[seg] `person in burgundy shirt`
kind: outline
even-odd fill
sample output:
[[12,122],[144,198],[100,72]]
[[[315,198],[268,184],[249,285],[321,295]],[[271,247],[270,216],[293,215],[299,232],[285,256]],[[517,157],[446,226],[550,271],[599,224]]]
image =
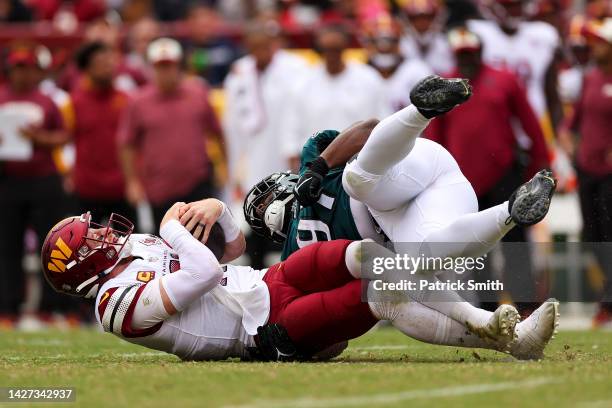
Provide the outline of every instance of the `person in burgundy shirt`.
[[213,196],[214,191],[212,169],[206,150],[206,138],[220,138],[220,145],[224,146],[220,127],[208,98],[208,90],[202,79],[184,77],[181,62],[183,54],[180,44],[173,39],[161,38],[151,43],[147,52],[148,59],[154,68],[154,79],[152,84],[137,92],[129,103],[121,122],[119,134],[121,161],[126,180],[127,198],[135,206],[146,199],[151,203],[156,226],[160,223],[166,210],[177,201],[191,201]]
[[[528,102],[526,94],[514,74],[494,69],[483,63],[481,57],[481,41],[476,35],[463,29],[456,29],[449,32],[449,39],[457,60],[457,69],[449,75],[468,78],[473,88],[473,96],[469,101],[431,123],[425,136],[442,144],[456,159],[463,173],[472,184],[477,195],[480,208],[488,208],[499,202],[503,202],[515,189],[541,169],[549,166],[548,155],[542,130]],[[523,252],[520,256],[510,256],[511,247],[503,246],[506,271],[504,278],[511,294],[528,302],[517,302],[517,306],[522,313],[528,313],[535,307],[536,301],[529,256]],[[529,138],[530,148],[526,150],[519,147],[513,128],[514,121],[519,123]],[[523,242],[527,240],[525,228],[516,227],[504,237],[504,241]],[[490,308],[494,305],[483,305]]]
[[[612,70],[612,18],[607,18],[601,26],[593,26],[589,32],[592,43],[592,54],[596,65],[584,78],[582,95],[576,104],[570,127],[579,137],[576,150],[570,147],[570,154],[574,154],[579,180],[579,193],[583,224],[583,241],[591,243],[612,242]],[[604,296],[594,321],[595,327],[610,326],[612,322],[612,252],[609,245],[590,244],[606,277]]]
[[[39,65],[34,46],[14,46],[9,52],[7,60],[8,72],[7,83],[0,87],[0,110],[3,114],[10,115],[20,121],[13,130],[9,121],[0,123],[0,144],[9,142],[8,132],[16,132],[33,146],[31,153],[10,160],[6,157],[0,159],[0,253],[0,318],[13,318],[17,316],[25,295],[24,283],[25,277],[22,267],[22,260],[24,253],[24,234],[27,227],[33,227],[41,243],[51,226],[64,215],[65,196],[63,192],[62,184],[51,156],[51,149],[66,142],[67,135],[63,128],[62,117],[54,102],[38,90]],[[49,285],[45,285],[41,307],[49,311],[60,311],[66,303],[55,292],[45,289]]]
[[125,186],[123,174],[119,161],[117,138],[120,117],[127,104],[128,96],[114,87],[114,76],[116,65],[115,53],[107,44],[98,41],[84,44],[76,55],[76,62],[84,79],[71,94],[75,120],[73,134],[76,151],[76,159],[72,176],[76,195],[82,213],[90,210],[97,219],[106,219],[114,212],[135,219],[135,213],[125,198]]

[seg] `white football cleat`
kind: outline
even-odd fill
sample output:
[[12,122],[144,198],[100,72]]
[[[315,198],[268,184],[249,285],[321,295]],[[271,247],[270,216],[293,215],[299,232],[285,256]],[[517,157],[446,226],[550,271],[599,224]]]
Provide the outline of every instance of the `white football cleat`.
[[520,315],[514,306],[506,304],[502,304],[497,308],[485,326],[476,326],[466,321],[467,328],[474,334],[485,340],[496,343],[500,351],[506,351],[512,342],[516,340],[516,335],[515,328],[520,320]]
[[546,301],[527,318],[516,326],[517,340],[510,345],[510,354],[520,360],[538,360],[544,357],[544,349],[557,332],[559,321],[559,303],[556,299],[552,298]]

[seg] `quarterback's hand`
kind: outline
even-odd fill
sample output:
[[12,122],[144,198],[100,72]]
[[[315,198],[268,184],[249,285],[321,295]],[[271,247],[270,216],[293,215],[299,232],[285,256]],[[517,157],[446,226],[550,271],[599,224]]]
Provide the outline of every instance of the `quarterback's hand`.
[[294,193],[299,203],[303,206],[309,206],[317,202],[321,195],[322,191],[322,181],[329,170],[328,165],[322,157],[317,157],[316,159],[306,165],[308,169],[298,180],[294,189]]
[[180,209],[186,204],[183,202],[177,202],[171,207],[167,211],[162,220],[160,224],[160,229],[168,222],[172,220],[176,220],[179,221],[180,213]]
[[203,243],[207,242],[211,229],[221,215],[223,210],[223,203],[219,200],[212,198],[186,204],[181,209],[179,214],[181,223],[187,230],[191,232],[194,237]]

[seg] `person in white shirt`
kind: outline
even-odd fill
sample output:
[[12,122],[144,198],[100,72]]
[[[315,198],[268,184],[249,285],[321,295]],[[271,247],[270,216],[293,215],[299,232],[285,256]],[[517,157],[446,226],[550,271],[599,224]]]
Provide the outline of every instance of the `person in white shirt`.
[[[184,360],[217,360],[233,357],[268,361],[330,358],[340,353],[349,340],[365,333],[379,320],[388,319],[405,334],[430,343],[485,348],[510,352],[519,359],[540,356],[546,342],[514,342],[514,333],[506,333],[504,317],[495,313],[489,320],[470,316],[470,322],[458,322],[418,302],[391,303],[362,301],[361,259],[361,241],[340,240],[316,243],[300,250],[283,262],[263,270],[220,264],[218,260],[232,260],[244,250],[244,238],[225,204],[214,198],[187,204],[178,202],[170,208],[161,222],[160,237],[133,233],[133,223],[114,213],[106,226],[93,223],[89,213],[62,220],[51,229],[44,242],[41,255],[45,277],[54,289],[62,293],[95,299],[96,318],[105,330],[133,343],[174,354]],[[554,329],[556,307],[552,303],[540,310],[539,325],[529,327],[535,337]]]
[[283,118],[288,107],[288,101],[291,90],[307,73],[309,68],[305,60],[280,48],[279,27],[273,22],[262,23],[258,22],[250,25],[245,32],[244,43],[249,53],[235,62],[224,83],[224,89],[226,97],[226,108],[223,120],[224,129],[228,146],[232,186],[241,192],[270,173],[285,170],[290,167],[288,152],[275,148],[281,145],[284,137],[281,127]]
[[400,52],[401,29],[397,22],[387,15],[383,15],[371,23],[366,32],[366,37],[368,56],[368,63],[377,70],[384,79],[390,112],[394,112],[402,109],[410,105],[409,91],[422,79],[433,74],[433,70],[420,59],[406,59]]
[[389,112],[385,98],[385,86],[383,80],[375,69],[363,63],[347,62],[343,59],[343,54],[349,44],[349,38],[342,26],[327,26],[317,34],[317,48],[323,59],[323,64],[314,68],[296,88],[289,103],[290,109],[285,118],[282,150],[293,157],[292,169],[296,170],[299,163],[298,158],[302,147],[307,138],[320,129],[337,128],[344,128],[365,118],[386,116]]
[[401,52],[409,60],[419,59],[429,66],[437,74],[445,74],[453,70],[455,64],[454,57],[445,34],[442,29],[442,23],[446,16],[438,0],[405,0],[401,6],[406,19],[406,31],[401,41]]

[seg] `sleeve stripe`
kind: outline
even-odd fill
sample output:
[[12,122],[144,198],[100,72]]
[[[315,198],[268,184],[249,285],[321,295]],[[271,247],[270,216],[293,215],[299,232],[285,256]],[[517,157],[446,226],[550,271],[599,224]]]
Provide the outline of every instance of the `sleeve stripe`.
[[110,322],[110,326],[112,332],[114,327],[114,322],[116,315],[117,312],[121,305],[123,300],[127,294],[135,288],[135,286],[132,286],[125,289],[117,301],[111,315]]
[[140,329],[132,329],[132,320],[135,307],[144,289],[148,284],[142,285],[137,289],[123,320],[123,323],[121,327],[121,335],[126,338],[132,338],[148,336],[153,334],[161,328],[163,321],[158,323],[150,328]]

